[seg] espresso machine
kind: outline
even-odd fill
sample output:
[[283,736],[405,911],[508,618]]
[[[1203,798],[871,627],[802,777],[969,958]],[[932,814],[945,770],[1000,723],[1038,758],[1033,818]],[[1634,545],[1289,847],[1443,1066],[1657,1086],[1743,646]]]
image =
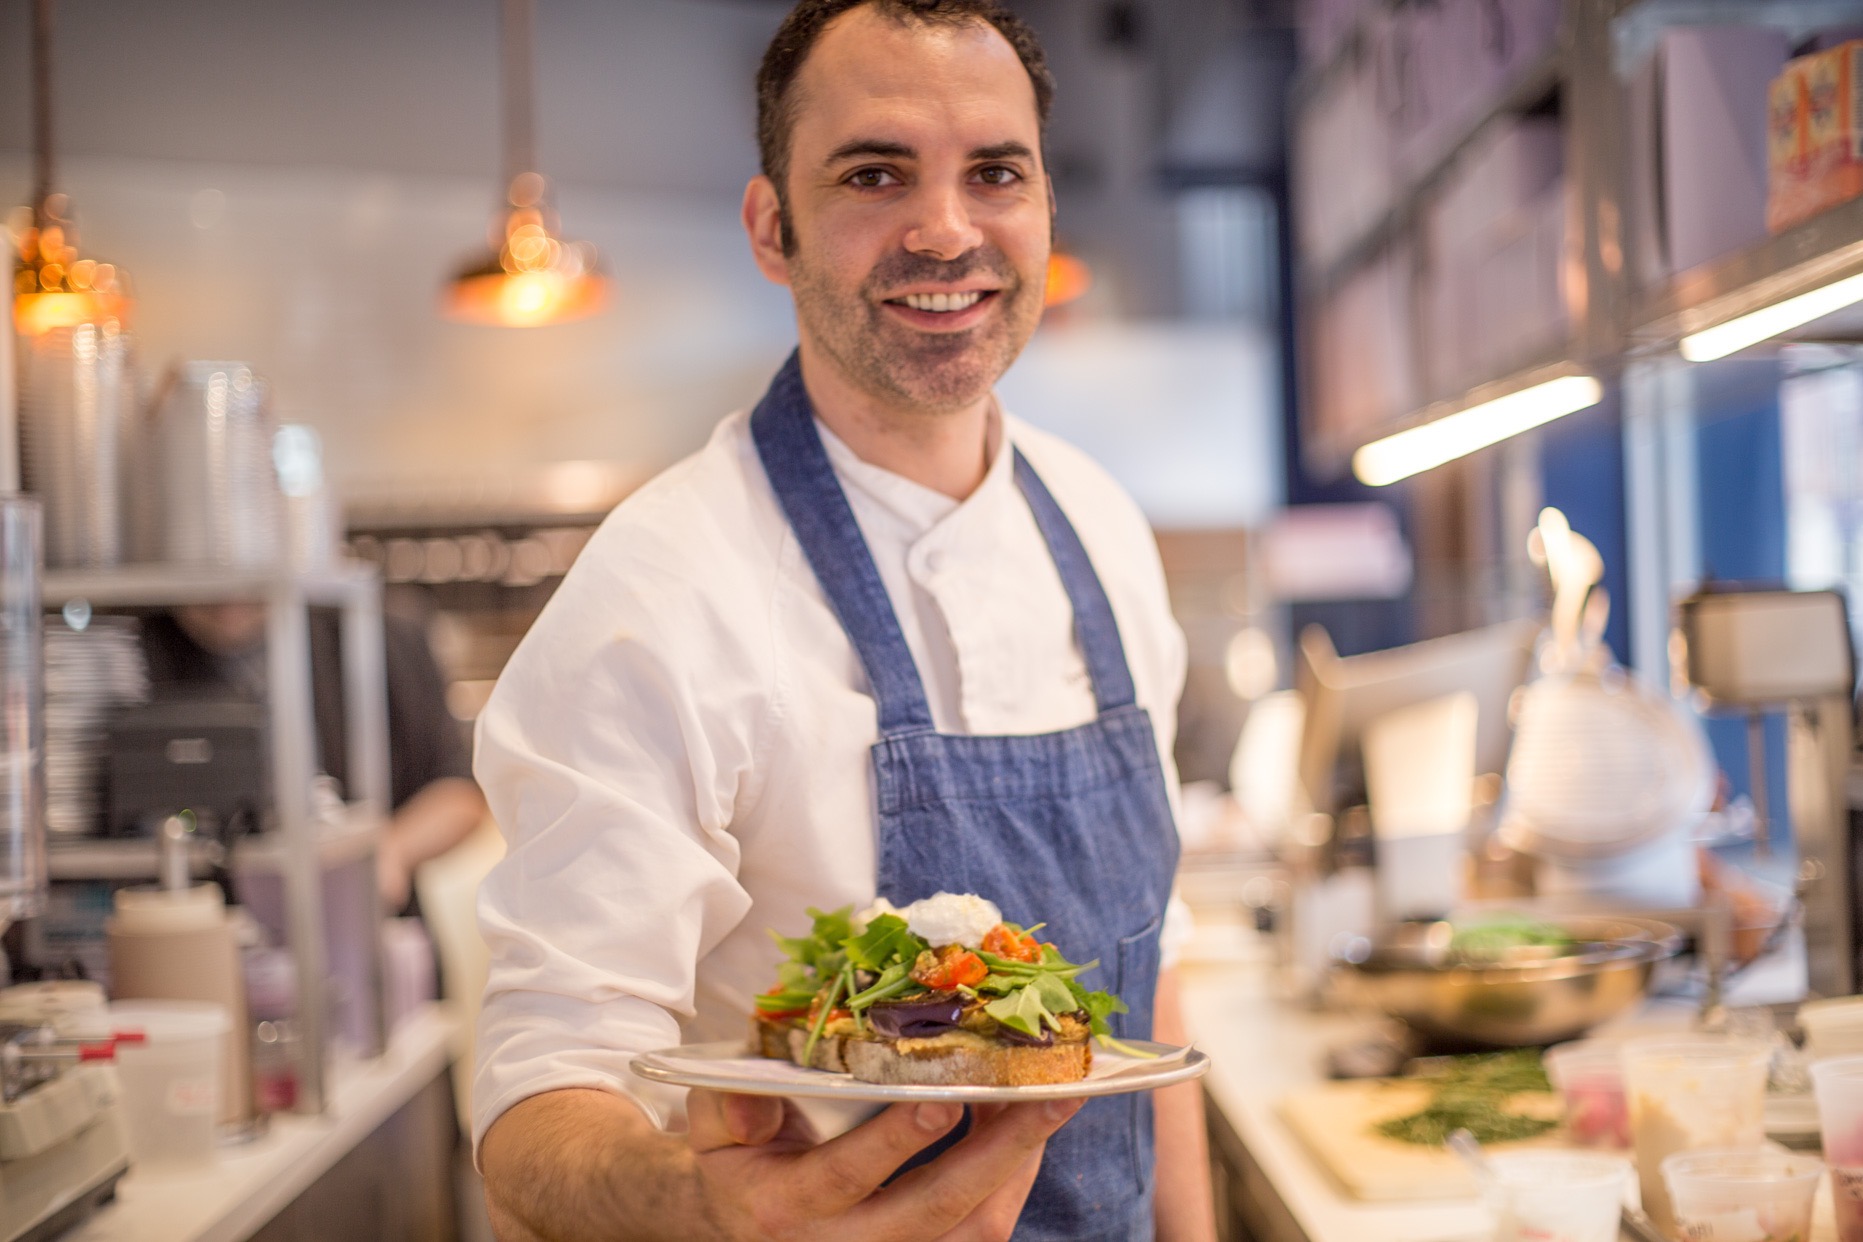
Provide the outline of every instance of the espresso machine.
[[[39,984],[0,989],[0,1242],[39,1242],[65,1232],[113,1196],[130,1160],[115,1071],[107,1063],[111,1051],[101,988],[80,982]],[[41,531],[39,503],[29,498],[0,495],[0,930],[42,912],[46,886],[43,751],[44,698],[40,597]],[[8,966],[0,959],[0,985],[7,981]]]

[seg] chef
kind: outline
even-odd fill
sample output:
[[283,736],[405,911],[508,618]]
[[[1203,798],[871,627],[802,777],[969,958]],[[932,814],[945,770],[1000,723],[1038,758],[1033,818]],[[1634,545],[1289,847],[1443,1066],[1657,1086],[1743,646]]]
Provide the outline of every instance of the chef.
[[1197,1089],[992,1108],[902,1104],[827,1140],[787,1101],[653,1088],[628,1072],[635,1053],[687,1041],[743,1037],[751,996],[768,986],[777,956],[766,929],[804,930],[807,910],[973,891],[1048,934],[1131,1006],[1114,1034],[1182,1040],[1174,981],[1160,966],[1160,938],[1177,858],[1170,742],[1186,661],[1150,530],[1130,499],[1082,453],[1004,413],[992,388],[1031,337],[1042,308],[1054,205],[1041,143],[1054,86],[1032,31],[992,0],[801,0],[767,49],[757,84],[762,174],[747,186],[742,215],[760,271],[793,292],[800,344],[753,410],[724,419],[702,450],[646,485],[607,519],[511,660],[479,721],[476,770],[510,845],[480,899],[491,964],[478,1040],[474,1130],[493,1220],[502,1238],[1029,1239],[1104,1242],[1215,1237]]

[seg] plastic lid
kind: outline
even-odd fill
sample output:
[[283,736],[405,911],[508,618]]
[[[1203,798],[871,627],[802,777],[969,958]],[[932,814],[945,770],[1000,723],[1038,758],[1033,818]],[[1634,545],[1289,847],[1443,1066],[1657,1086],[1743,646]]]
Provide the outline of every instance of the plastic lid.
[[71,980],[28,983],[0,990],[0,1021],[51,1025],[64,1034],[88,1037],[107,1031],[104,990],[98,983],[88,981]]
[[140,1031],[150,1045],[226,1034],[231,1026],[230,1014],[225,1006],[203,1002],[148,1000],[113,1003],[109,1008],[110,1024],[120,1032]]
[[224,897],[217,883],[206,883],[179,890],[149,887],[123,888],[115,894],[115,931],[128,934],[156,934],[206,930],[221,926],[226,918]]

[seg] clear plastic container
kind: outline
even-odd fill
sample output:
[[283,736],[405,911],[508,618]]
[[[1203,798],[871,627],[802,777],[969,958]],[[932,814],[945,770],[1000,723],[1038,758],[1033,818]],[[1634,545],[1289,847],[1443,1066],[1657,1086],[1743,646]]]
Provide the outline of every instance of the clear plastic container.
[[1764,1142],[1763,1111],[1771,1048],[1762,1042],[1708,1035],[1685,1035],[1628,1040],[1622,1048],[1632,1139],[1644,1207],[1659,1230],[1674,1235],[1675,1221],[1662,1169],[1664,1159],[1681,1152],[1754,1147]]
[[1798,1021],[1805,1034],[1805,1048],[1807,1059],[1813,1062],[1830,1058],[1863,1055],[1863,997],[1844,997],[1805,1003],[1798,1011]]
[[1676,1235],[1692,1242],[1809,1242],[1815,1195],[1825,1165],[1811,1156],[1764,1147],[1684,1152],[1665,1158],[1661,1169],[1672,1201]]
[[1489,1155],[1490,1176],[1483,1183],[1483,1196],[1494,1217],[1494,1242],[1617,1242],[1621,1210],[1631,1167],[1622,1157],[1593,1152],[1542,1150]]
[[1622,1045],[1614,1041],[1584,1040],[1553,1046],[1543,1055],[1546,1073],[1563,1098],[1567,1138],[1575,1147],[1622,1150],[1632,1146],[1622,1058]]
[[0,714],[0,931],[13,922],[42,915],[46,896],[44,734],[44,663],[42,653],[41,583],[41,511],[37,499],[5,495],[0,498],[0,690],[8,709]]
[[118,1043],[116,1057],[132,1156],[138,1166],[171,1169],[207,1165],[214,1159],[217,1121],[220,1112],[222,1044],[232,1022],[225,1006],[195,1002],[148,1000],[111,1004],[109,1014],[113,1030],[142,1032],[144,1041]]
[[1834,1212],[1840,1242],[1863,1242],[1863,1056],[1849,1056],[1814,1062],[1810,1070],[1817,1102],[1825,1159],[1830,1167]]

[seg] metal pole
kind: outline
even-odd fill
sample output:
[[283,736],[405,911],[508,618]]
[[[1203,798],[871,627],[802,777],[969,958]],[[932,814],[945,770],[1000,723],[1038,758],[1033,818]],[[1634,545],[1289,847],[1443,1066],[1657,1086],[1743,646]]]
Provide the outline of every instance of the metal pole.
[[535,171],[533,96],[534,40],[534,0],[504,0],[502,8],[502,30],[501,47],[507,188],[521,174]]
[[1750,793],[1755,810],[1754,837],[1757,853],[1763,857],[1771,856],[1770,833],[1771,810],[1767,776],[1767,752],[1763,713],[1751,709],[1747,714],[1747,741]]
[[299,978],[299,1022],[303,1037],[298,1112],[320,1113],[328,1106],[326,1074],[328,1063],[331,994],[327,969],[323,895],[324,873],[311,793],[316,767],[307,607],[305,597],[294,581],[280,581],[267,597],[267,653],[274,799],[283,846],[286,929]]
[[52,93],[52,0],[33,0],[32,21],[32,58],[34,169],[33,205],[37,210],[52,192],[54,181]]

